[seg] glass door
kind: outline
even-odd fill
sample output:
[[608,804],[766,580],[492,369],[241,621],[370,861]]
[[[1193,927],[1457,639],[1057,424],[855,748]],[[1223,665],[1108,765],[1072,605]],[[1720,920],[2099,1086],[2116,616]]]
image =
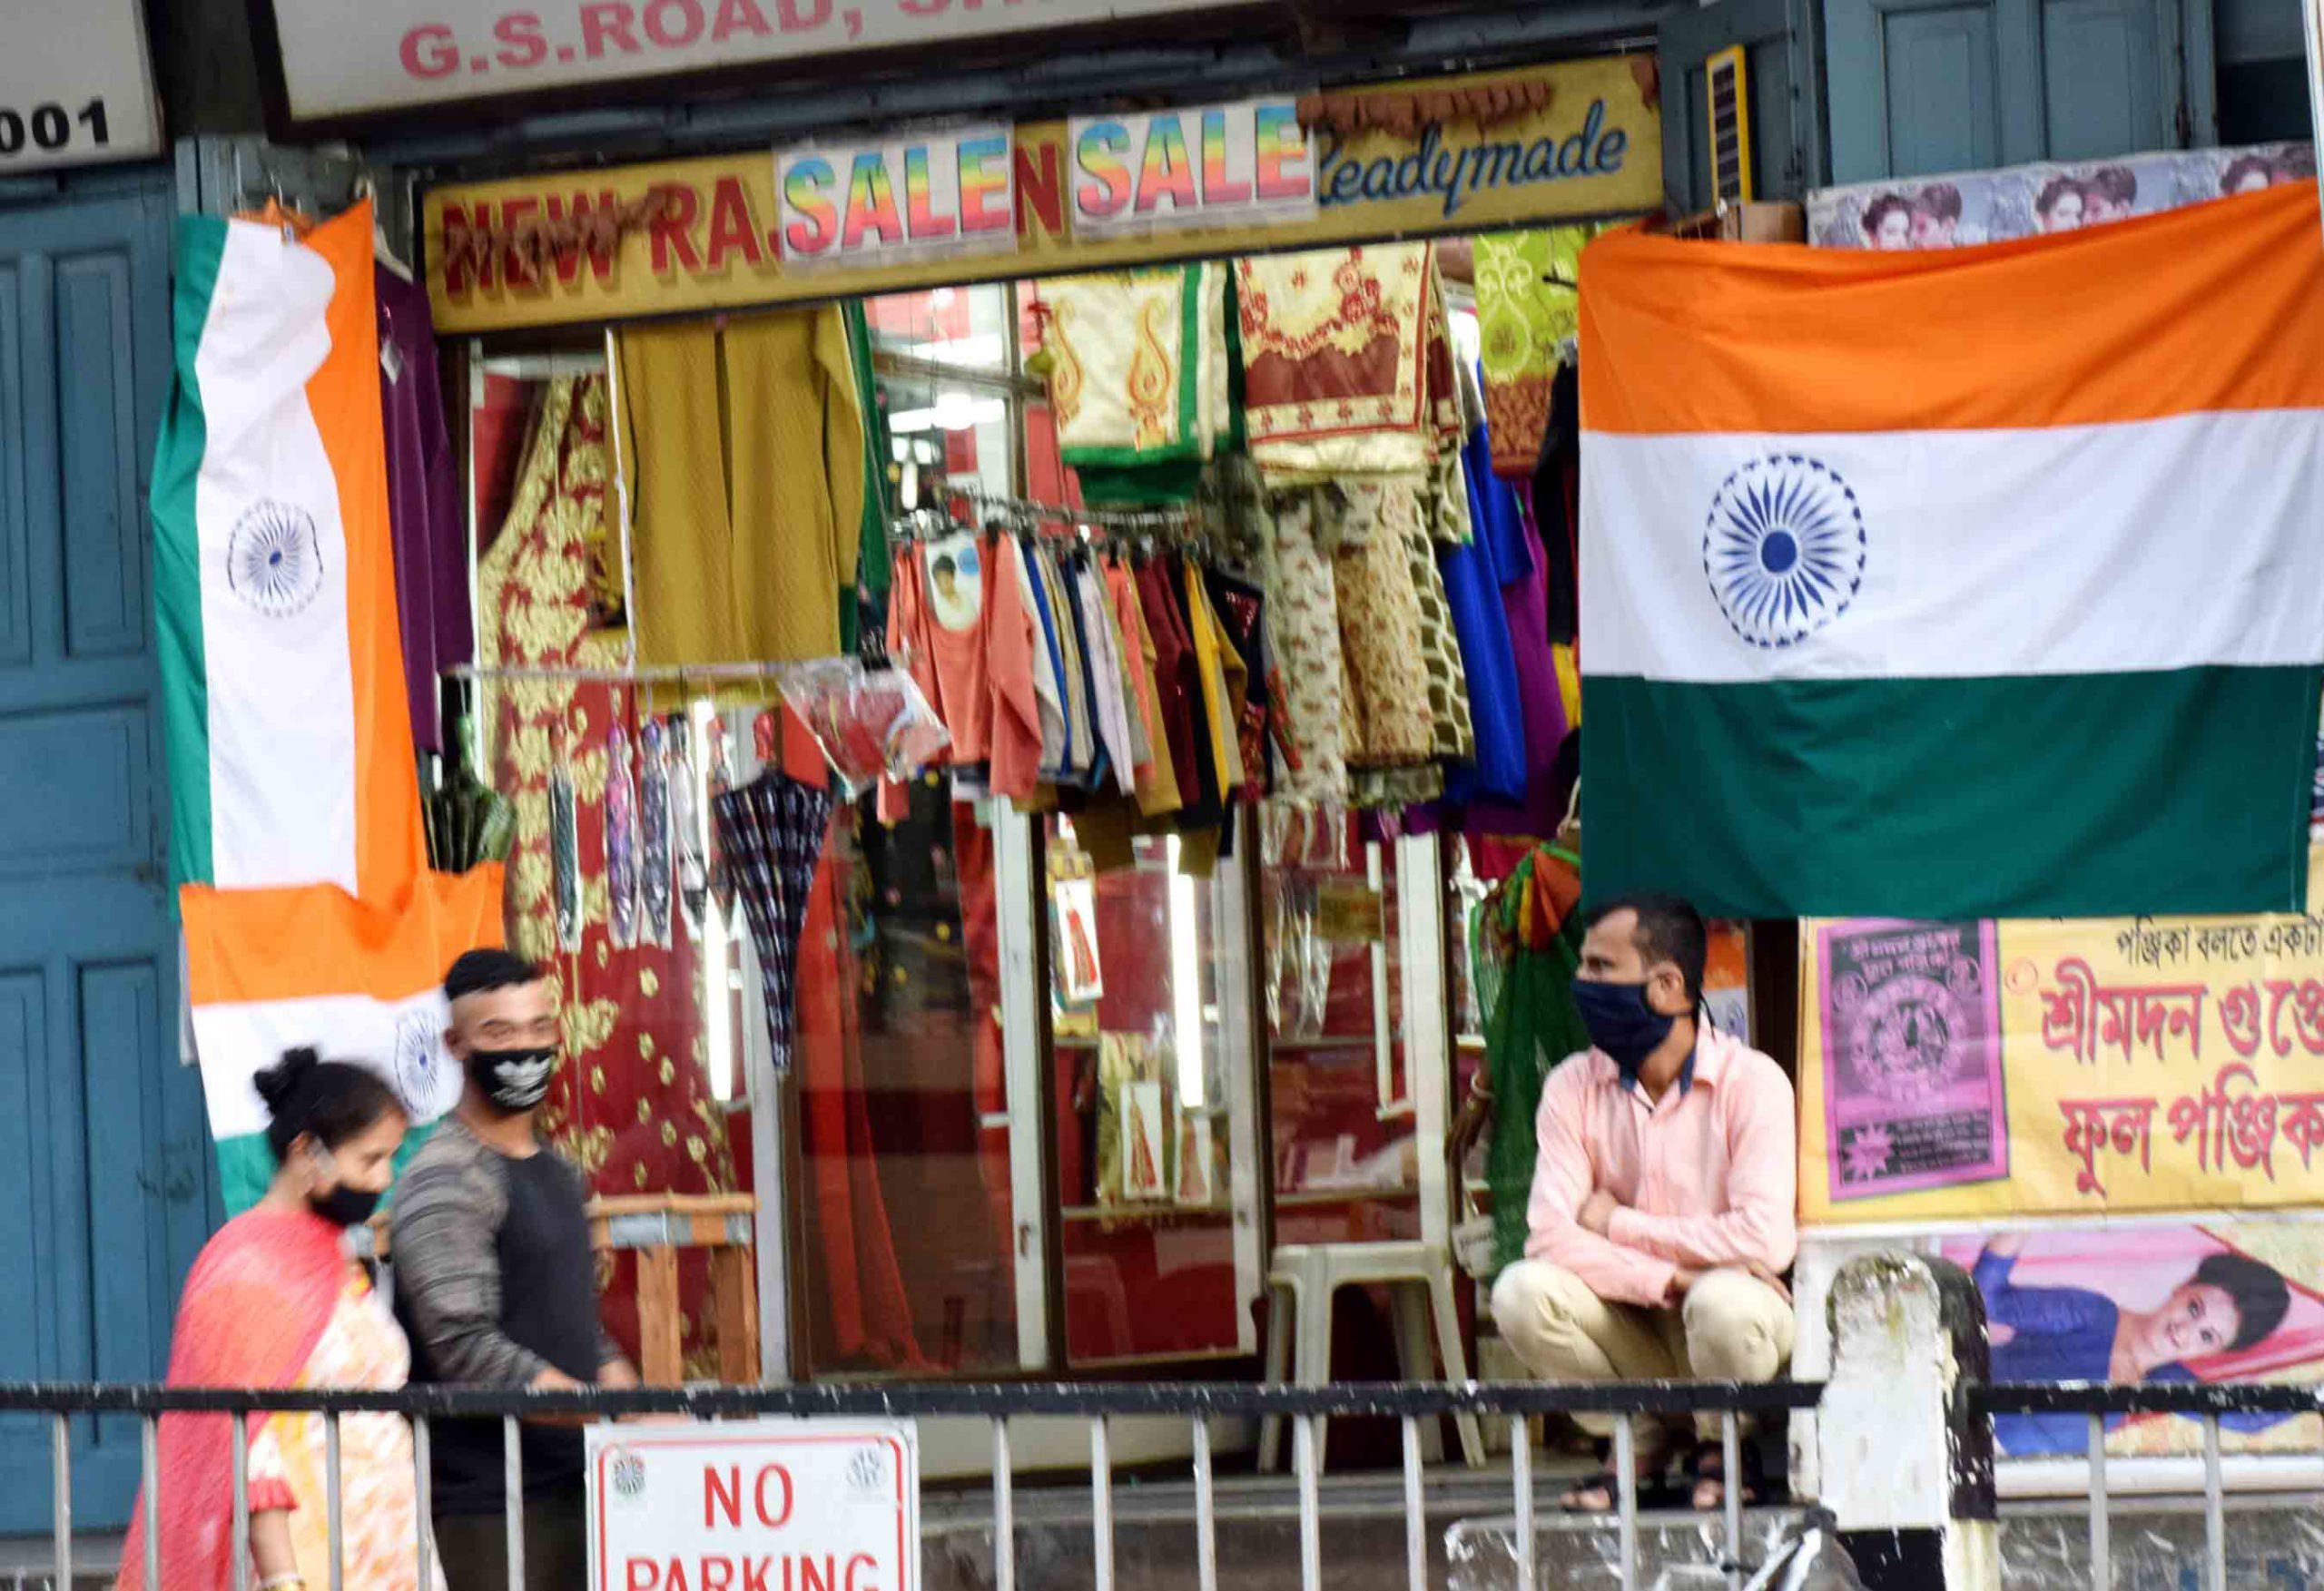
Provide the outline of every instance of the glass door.
[[1251,1085],[1246,894],[1236,861],[1222,860],[1210,879],[1182,873],[1175,837],[1133,840],[1131,866],[1099,872],[1068,816],[1046,824],[1045,901],[1050,967],[1051,1079],[1057,1108],[1054,1148],[1066,1361],[1078,1368],[1248,1354],[1256,1348],[1252,1308],[1259,1281],[1256,1104]]

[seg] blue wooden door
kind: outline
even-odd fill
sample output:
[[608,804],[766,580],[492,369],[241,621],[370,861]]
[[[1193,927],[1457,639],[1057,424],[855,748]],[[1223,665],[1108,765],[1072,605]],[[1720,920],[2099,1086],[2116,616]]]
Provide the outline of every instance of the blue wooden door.
[[[177,957],[165,873],[166,787],[157,703],[145,489],[169,372],[169,183],[158,178],[0,213],[0,1380],[141,1380],[162,1371],[176,1291],[212,1222],[213,1177],[198,1076],[177,1062]],[[83,1523],[96,1527],[125,1521],[138,1473],[135,1424],[108,1420],[75,1430],[74,1505]],[[25,1419],[0,1430],[0,1534],[44,1527],[51,1504],[47,1431]]]
[[[1840,183],[1981,169],[2043,160],[2085,160],[2184,145],[2189,126],[2180,36],[2191,9],[2178,0],[1824,0],[1833,175]],[[2201,4],[2200,24],[2209,28],[2209,6]]]

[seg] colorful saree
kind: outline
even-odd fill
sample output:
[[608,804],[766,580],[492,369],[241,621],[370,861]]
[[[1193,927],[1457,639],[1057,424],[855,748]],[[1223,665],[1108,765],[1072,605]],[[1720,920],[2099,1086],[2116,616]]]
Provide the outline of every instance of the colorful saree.
[[[261,1207],[229,1222],[205,1247],[188,1278],[174,1336],[168,1383],[174,1387],[394,1389],[409,1376],[409,1350],[398,1328],[342,1250],[340,1229],[311,1215]],[[222,1591],[233,1584],[231,1425],[227,1416],[171,1415],[160,1421],[159,1442],[161,1578],[153,1591]],[[409,1429],[397,1416],[350,1416],[341,1422],[344,1584],[353,1591],[410,1591],[419,1585],[412,1543],[418,1522]],[[312,1416],[256,1415],[249,1418],[249,1503],[253,1513],[288,1510],[296,1564],[310,1584],[329,1583],[322,1421]],[[144,1503],[141,1497],[123,1553],[120,1591],[144,1591]]]

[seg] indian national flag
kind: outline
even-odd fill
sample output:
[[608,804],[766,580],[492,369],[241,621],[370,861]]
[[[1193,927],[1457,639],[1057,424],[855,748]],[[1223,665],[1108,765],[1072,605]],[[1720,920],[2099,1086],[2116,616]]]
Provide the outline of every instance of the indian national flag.
[[2298,910],[2303,906],[2324,630],[2324,255],[2313,183],[2073,234],[1955,251],[1896,254],[1684,242],[1624,232],[1591,243],[1581,265],[1585,860],[1592,893],[1672,889],[1722,916],[1972,918]]
[[299,239],[260,222],[182,216],[176,243],[175,382],[154,470],[155,569],[172,800],[172,868],[178,880],[232,889],[332,883],[369,900],[396,897],[426,863],[400,652],[387,501],[373,272],[373,224],[368,201]]
[[502,944],[502,868],[492,864],[458,876],[422,872],[400,905],[362,903],[333,886],[238,891],[188,885],[181,890],[189,1001],[211,1127],[220,1157],[225,1205],[231,1214],[245,1209],[264,1193],[275,1168],[264,1134],[268,1118],[252,1080],[290,1048],[312,1046],[327,1059],[365,1062],[378,1069],[405,1104],[416,1129],[425,1129],[458,1101],[462,1075],[441,1044],[448,1015],[439,988],[444,973],[461,951]]

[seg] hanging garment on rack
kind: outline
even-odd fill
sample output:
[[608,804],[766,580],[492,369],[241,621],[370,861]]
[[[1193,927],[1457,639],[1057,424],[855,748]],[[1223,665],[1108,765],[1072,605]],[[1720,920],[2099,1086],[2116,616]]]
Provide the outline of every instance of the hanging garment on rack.
[[1144,750],[1136,766],[1136,793],[1140,814],[1149,820],[1177,812],[1182,804],[1167,728],[1161,710],[1157,645],[1146,620],[1132,574],[1117,559],[1108,559],[1104,568],[1106,584],[1122,634],[1128,676],[1135,690]]
[[1077,553],[1068,564],[1083,633],[1091,649],[1091,669],[1098,731],[1108,767],[1108,779],[1100,784],[1126,797],[1135,797],[1142,733],[1133,733],[1135,718],[1129,703],[1133,689],[1122,638],[1101,575],[1084,553]]
[[1410,244],[1247,258],[1236,262],[1251,455],[1272,477],[1313,480],[1346,475],[1424,471],[1435,455],[1426,347],[1434,264],[1429,244]]
[[842,592],[856,583],[864,506],[863,422],[844,319],[837,308],[633,329],[617,334],[623,462],[628,478],[637,607],[630,621],[640,661],[652,666],[798,660],[839,653]]
[[[1475,740],[1463,663],[1443,579],[1435,556],[1440,539],[1432,535],[1433,528],[1452,522],[1452,512],[1440,483],[1430,484],[1419,516],[1396,516],[1403,533],[1408,571],[1421,611],[1423,650],[1435,756],[1450,762],[1465,762],[1474,758]],[[1464,495],[1458,498],[1457,522],[1465,528],[1468,517]]]
[[1055,680],[1042,627],[1037,619],[1033,592],[1017,542],[1011,535],[989,537],[983,544],[987,692],[983,721],[989,735],[989,793],[1023,802],[1034,800],[1039,788],[1049,725],[1059,721]]
[[1265,517],[1259,561],[1271,639],[1280,650],[1278,661],[1283,691],[1272,701],[1274,734],[1281,753],[1275,796],[1294,807],[1310,810],[1344,804],[1348,791],[1343,722],[1345,712],[1345,663],[1340,640],[1339,604],[1332,562],[1324,550],[1331,516],[1319,513],[1316,492],[1303,490],[1285,496]]
[[1578,263],[1581,249],[1601,228],[1589,224],[1479,236],[1475,241],[1475,290],[1488,427],[1492,441],[1491,471],[1509,480],[1524,479],[1532,475],[1550,414],[1551,388],[1564,342],[1579,331]]
[[856,651],[861,605],[868,603],[875,608],[889,602],[893,576],[888,533],[890,521],[888,470],[894,453],[872,362],[872,338],[862,299],[851,299],[842,307],[857,408],[862,417],[863,490],[853,591],[842,590],[839,615],[843,650]]
[[1547,634],[1554,643],[1571,643],[1578,638],[1578,548],[1580,467],[1578,365],[1569,361],[1559,368],[1552,382],[1545,431],[1531,480],[1531,502],[1547,556]]
[[1046,568],[1027,537],[1013,541],[1014,566],[1022,586],[1023,599],[1035,624],[1034,683],[1039,708],[1041,781],[1051,784],[1070,780],[1074,751],[1073,722],[1068,701],[1068,666],[1064,641],[1059,627]]
[[1248,682],[1247,668],[1227,640],[1210,603],[1202,570],[1190,557],[1174,558],[1173,576],[1182,603],[1196,660],[1203,707],[1203,721],[1217,799],[1222,805],[1235,800],[1246,777],[1240,751],[1239,722]]
[[1061,459],[1078,473],[1085,500],[1098,504],[1192,501],[1203,467],[1230,427],[1230,408],[1225,317],[1226,277],[1225,265],[1210,263],[1046,280],[1035,285],[1042,353],[1049,362],[1049,389]]
[[1348,752],[1350,766],[1390,767],[1423,762],[1435,754],[1438,735],[1431,702],[1430,657],[1421,602],[1408,553],[1407,531],[1426,539],[1420,526],[1422,486],[1415,477],[1352,481],[1332,497],[1337,515],[1334,571],[1338,592],[1341,643],[1359,732]]
[[1242,775],[1237,794],[1246,801],[1263,800],[1268,792],[1271,715],[1271,680],[1265,643],[1265,604],[1261,589],[1220,570],[1212,568],[1202,571],[1210,609],[1233,662],[1240,664],[1245,678],[1234,725]]
[[[1448,776],[1447,799],[1457,803],[1481,800],[1514,803],[1524,799],[1529,754],[1524,688],[1504,597],[1505,587],[1530,565],[1514,489],[1491,473],[1488,431],[1480,426],[1456,467],[1474,532],[1467,545],[1440,548],[1439,557],[1458,640],[1477,744],[1470,765]],[[1554,695],[1554,680],[1545,672],[1531,683],[1536,690]],[[1547,663],[1546,647],[1527,653],[1529,662]]]
[[[697,919],[709,909],[703,858],[690,869],[696,903],[667,948],[644,943],[617,952],[607,935],[606,879],[599,862],[584,863],[576,894],[577,949],[568,957],[559,945],[549,857],[548,788],[554,743],[566,736],[576,759],[603,758],[607,732],[619,716],[605,672],[620,663],[619,638],[592,631],[587,545],[606,518],[612,476],[606,380],[597,377],[553,380],[544,388],[507,517],[478,570],[478,653],[483,666],[596,672],[598,679],[545,677],[480,686],[493,781],[517,807],[519,829],[507,869],[507,920],[510,948],[549,967],[565,1016],[565,1059],[554,1076],[545,1115],[550,1137],[603,1193],[731,1192],[735,1183],[728,1137],[720,1129],[697,1044],[704,1042]],[[577,781],[570,812],[578,856],[603,857],[606,808],[602,783]],[[707,1348],[707,1279],[695,1272],[683,1282],[682,1347],[690,1355]],[[710,753],[688,741],[689,758]]]
[[389,524],[393,538],[399,622],[414,741],[420,751],[441,752],[446,749],[440,713],[440,676],[472,662],[474,648],[467,529],[444,409],[436,342],[426,289],[390,273],[375,277]]

